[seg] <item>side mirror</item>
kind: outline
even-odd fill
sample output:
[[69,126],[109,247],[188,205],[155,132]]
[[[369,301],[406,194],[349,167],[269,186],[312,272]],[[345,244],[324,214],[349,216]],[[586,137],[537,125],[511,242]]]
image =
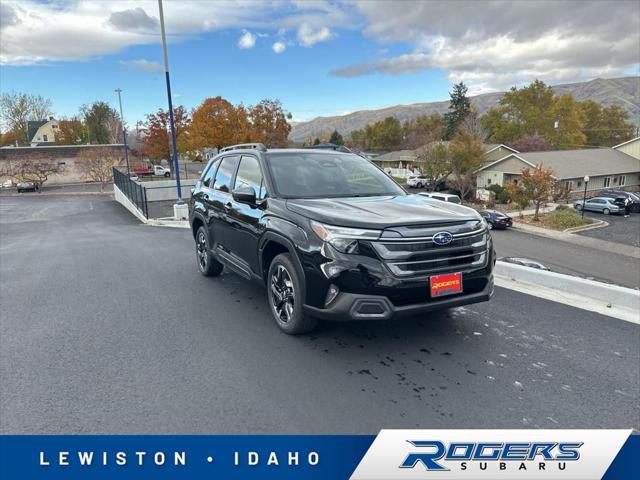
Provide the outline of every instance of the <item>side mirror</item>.
[[232,191],[232,196],[235,201],[253,206],[257,205],[256,204],[256,193],[254,188],[248,186],[244,186],[236,189]]

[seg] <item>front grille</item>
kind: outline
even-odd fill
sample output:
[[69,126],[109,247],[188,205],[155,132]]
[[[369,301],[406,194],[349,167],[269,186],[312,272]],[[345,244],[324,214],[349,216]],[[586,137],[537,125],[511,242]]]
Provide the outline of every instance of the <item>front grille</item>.
[[[453,271],[468,271],[486,267],[488,234],[483,226],[467,222],[467,224],[439,226],[428,226],[420,229],[420,237],[410,237],[382,239],[371,243],[374,250],[393,274],[400,277],[411,276],[421,276]],[[453,233],[453,240],[449,244],[442,246],[435,244],[432,240],[433,235],[444,230]]]

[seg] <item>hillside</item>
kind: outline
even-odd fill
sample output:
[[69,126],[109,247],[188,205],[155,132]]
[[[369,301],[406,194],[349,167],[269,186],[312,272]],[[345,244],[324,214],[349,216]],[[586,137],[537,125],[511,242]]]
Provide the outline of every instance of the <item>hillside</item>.
[[[396,117],[401,121],[411,120],[421,115],[436,113],[446,113],[449,101],[435,102],[393,106],[381,109],[356,111],[346,115],[330,117],[318,117],[307,122],[300,122],[294,125],[289,136],[290,141],[303,142],[308,139],[323,135],[327,136],[335,129],[343,135],[349,135],[352,130],[361,128],[366,124],[375,122],[390,116]],[[640,123],[640,77],[623,77],[612,79],[596,79],[586,82],[557,85],[552,87],[556,94],[572,94],[575,99],[580,101],[590,99],[605,105],[618,104],[629,112],[630,120],[635,124]],[[504,92],[497,92],[475,96],[470,99],[481,113],[497,105]]]

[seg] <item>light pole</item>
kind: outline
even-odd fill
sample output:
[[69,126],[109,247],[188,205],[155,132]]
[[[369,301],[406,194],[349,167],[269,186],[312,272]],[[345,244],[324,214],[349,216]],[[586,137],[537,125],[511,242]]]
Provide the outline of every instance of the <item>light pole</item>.
[[128,151],[125,126],[122,107],[121,94],[122,90],[119,88],[114,91],[117,93],[119,101],[119,106],[122,126],[123,140],[125,152],[125,159],[127,171],[127,176],[131,177],[130,176],[130,168],[128,156]]
[[169,69],[166,36],[162,0],[158,0],[163,51],[165,74],[168,102],[170,125],[172,144],[172,149],[174,169],[174,174],[176,179],[177,197],[176,205],[178,208],[174,208],[174,213],[177,218],[184,218],[184,202],[182,198],[180,177],[179,162],[177,152],[175,128],[170,83]]
[[585,175],[583,179],[585,185],[583,197],[583,201],[581,215],[582,213],[582,218],[584,218],[584,214],[586,199],[587,189],[587,185],[590,179],[591,178],[587,175]]

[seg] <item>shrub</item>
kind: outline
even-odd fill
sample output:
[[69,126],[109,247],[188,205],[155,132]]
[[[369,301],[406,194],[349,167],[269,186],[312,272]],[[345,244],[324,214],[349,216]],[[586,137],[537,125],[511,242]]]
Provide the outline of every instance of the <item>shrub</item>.
[[553,228],[565,230],[564,229],[586,225],[590,223],[587,219],[583,219],[579,212],[571,208],[559,208],[545,216],[545,223]]
[[557,206],[556,211],[565,210],[573,210],[573,208],[568,205],[567,205],[562,204]]
[[494,184],[486,188],[495,194],[495,199],[497,203],[506,204],[511,201],[509,194],[505,188],[498,184]]

